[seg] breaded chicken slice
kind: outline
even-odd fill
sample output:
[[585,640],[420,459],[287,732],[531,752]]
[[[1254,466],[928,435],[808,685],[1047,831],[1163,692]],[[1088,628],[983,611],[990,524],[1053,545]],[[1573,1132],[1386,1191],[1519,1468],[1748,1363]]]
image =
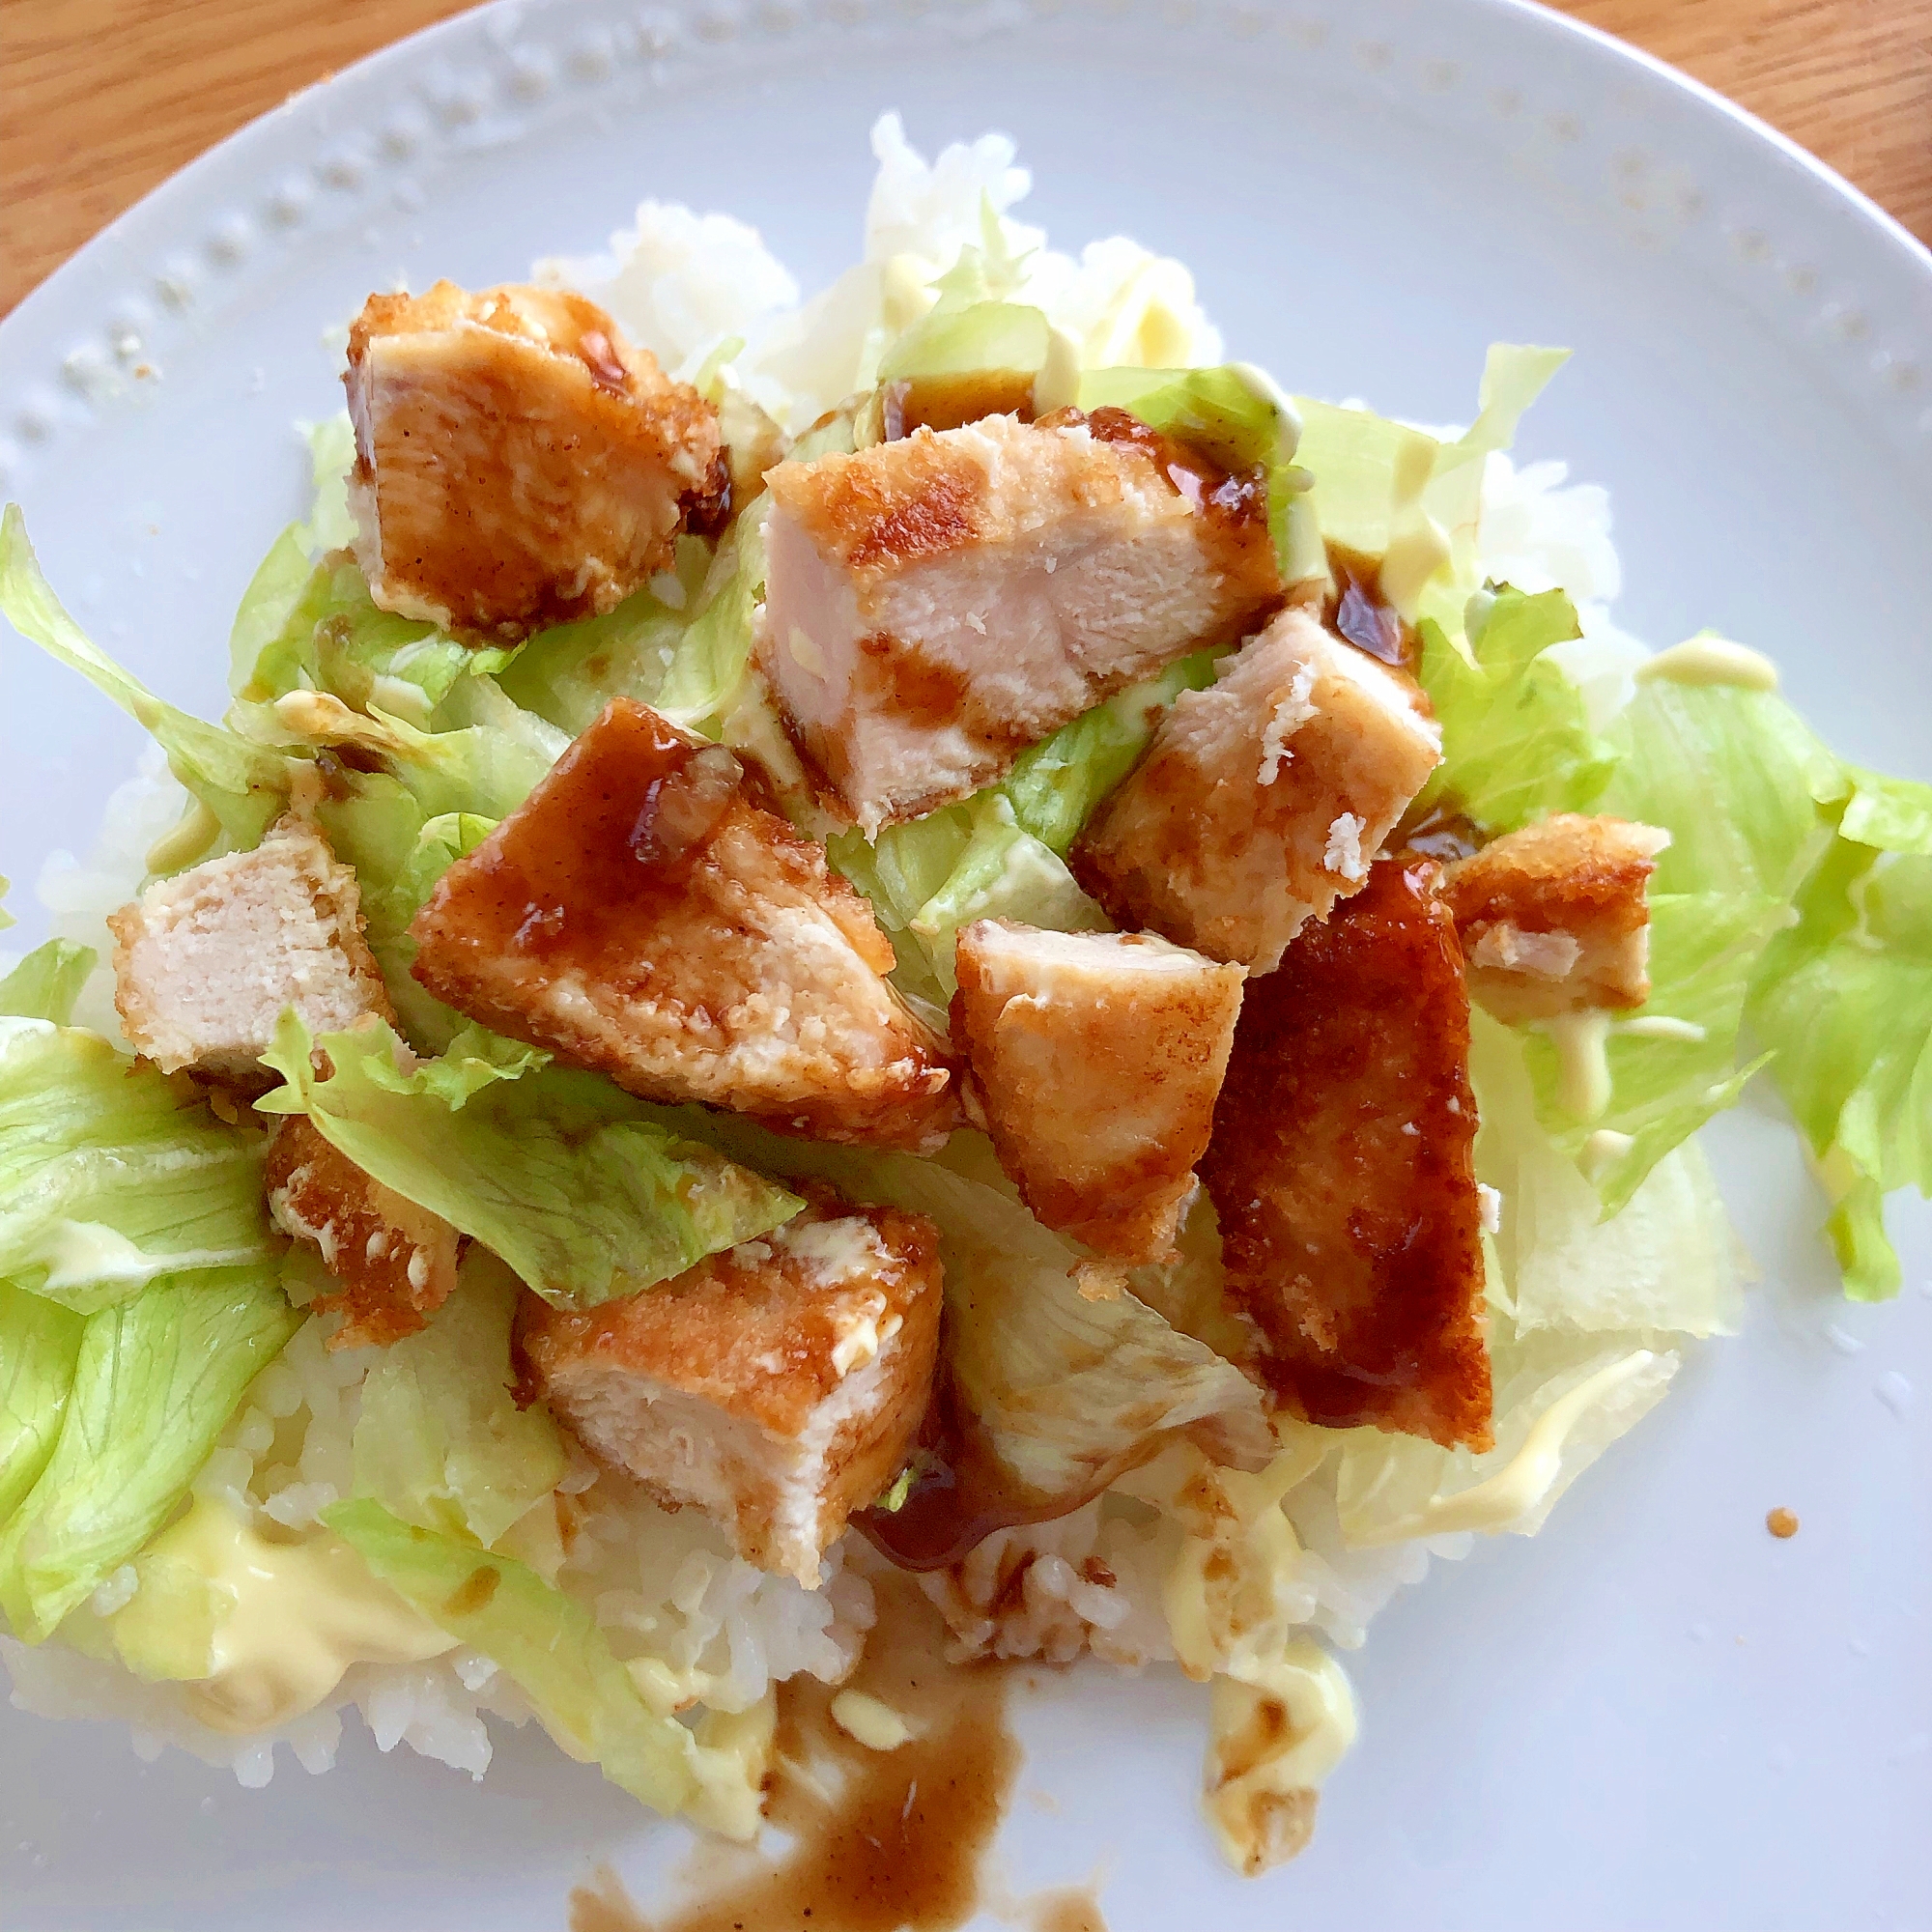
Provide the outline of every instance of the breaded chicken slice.
[[902,1004],[885,977],[895,961],[867,901],[827,865],[824,851],[760,804],[761,786],[726,749],[690,737],[640,702],[616,698],[519,808],[475,851],[449,867],[411,929],[419,949],[412,972],[435,996],[500,1033],[549,1049],[651,1100],[703,1102],[825,1140],[928,1151],[941,1144],[959,1117],[945,1043]]
[[470,294],[444,279],[421,296],[371,296],[351,330],[346,383],[357,451],[349,496],[359,527],[355,551],[377,605],[482,644],[515,643],[544,626],[605,612],[670,562],[674,538],[691,514],[714,519],[726,477],[716,413],[691,386],[668,380],[649,352],[630,345],[604,310],[569,292],[511,285]]
[[1290,608],[1223,666],[1212,688],[1180,694],[1139,764],[1096,811],[1069,857],[1077,879],[1120,925],[1151,928],[1211,956],[1269,974],[1306,921],[1324,918],[1339,898],[1361,889],[1382,842],[1440,759],[1440,736],[1413,681],[1337,638],[1305,609]]
[[526,1293],[520,1304],[515,1346],[526,1383],[597,1457],[635,1477],[668,1507],[694,1506],[724,1526],[746,1560],[817,1587],[821,1559],[853,1512],[876,1500],[901,1468],[925,1412],[937,1353],[942,1293],[936,1231],[923,1218],[888,1209],[859,1210],[824,1195],[775,1233],[709,1258],[676,1279],[583,1314],[560,1311]]
[[273,1083],[261,1064],[283,1008],[293,1006],[313,1035],[342,1029],[370,1010],[390,1016],[389,999],[364,937],[356,878],[310,824],[289,815],[278,822],[254,851],[220,857],[150,886],[140,898],[111,915],[117,1006],[129,1044],[167,1072],[187,1068],[256,1092]]
[[1494,1016],[1510,1024],[1547,1018],[1574,1009],[1636,1008],[1649,998],[1647,883],[1670,836],[1666,830],[1617,818],[1563,813],[1502,837],[1445,871],[1441,891],[1455,917],[1464,952],[1470,992]]
[[1314,1423],[1341,1427],[1366,1424],[1480,1450],[1491,1446],[1491,1377],[1484,1332],[1484,1274],[1473,1154],[1476,1108],[1468,1081],[1469,1012],[1454,922],[1433,892],[1433,867],[1379,863],[1364,890],[1300,934],[1276,972],[1249,982],[1208,1150],[1200,1170],[1220,1220],[1229,1294],[1265,1338],[1257,1366],[1285,1406]]
[[317,1310],[344,1310],[347,1318],[329,1341],[330,1349],[390,1344],[422,1328],[454,1289],[460,1237],[451,1224],[382,1184],[326,1140],[305,1115],[278,1119],[266,1151],[265,1179],[271,1217],[283,1232],[315,1247],[342,1289],[316,1300]]
[[1115,409],[1086,416],[1064,411],[1032,425],[1007,415],[774,469],[760,667],[795,739],[865,833],[966,796],[999,776],[1020,753],[1104,697],[1193,649],[1244,636],[1280,601],[1262,472],[1233,477]]
[[1004,920],[986,920],[962,928],[956,938],[957,988],[951,1008],[954,1046],[969,1059],[973,1081],[1000,1162],[1037,1220],[1113,1260],[1136,1264],[1169,1253],[1205,1151],[1241,1005],[1244,972],[1148,935],[1048,932]]

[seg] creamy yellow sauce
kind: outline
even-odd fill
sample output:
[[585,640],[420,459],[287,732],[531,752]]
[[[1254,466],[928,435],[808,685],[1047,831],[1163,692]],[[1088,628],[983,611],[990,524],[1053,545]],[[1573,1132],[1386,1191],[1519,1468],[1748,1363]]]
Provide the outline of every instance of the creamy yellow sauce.
[[215,1729],[240,1734],[279,1727],[323,1702],[355,1663],[413,1663],[454,1650],[456,1640],[431,1623],[372,1574],[351,1546],[327,1531],[313,1529],[293,1542],[270,1542],[223,1502],[198,1495],[186,1516],[151,1544],[145,1562],[152,1567],[178,1566],[208,1583],[215,1609],[206,1675],[183,1688],[190,1713]]
[[1210,1738],[1203,1798],[1203,1809],[1228,1861],[1238,1871],[1255,1874],[1298,1849],[1312,1821],[1314,1793],[1351,1747],[1357,1727],[1353,1697],[1343,1668],[1314,1643],[1298,1638],[1269,1662],[1252,1665],[1241,1677],[1217,1676],[1210,1698]]
[[1640,1350],[1605,1366],[1552,1403],[1535,1422],[1520,1447],[1500,1469],[1470,1489],[1450,1496],[1436,1495],[1407,1519],[1350,1537],[1357,1545],[1394,1543],[1415,1537],[1467,1531],[1497,1531],[1512,1524],[1544,1500],[1560,1474],[1563,1453],[1571,1433],[1588,1411],[1656,1362],[1654,1351]]
[[1612,1085],[1606,1051],[1611,1026],[1610,1014],[1600,1010],[1588,1009],[1559,1014],[1540,1023],[1557,1050],[1559,1062],[1558,1100],[1564,1111],[1582,1122],[1597,1119],[1610,1106]]
[[1718,637],[1694,638],[1663,651],[1642,663],[1633,674],[1639,681],[1662,680],[1690,686],[1730,686],[1766,693],[1777,691],[1780,674],[1771,659],[1747,647]]

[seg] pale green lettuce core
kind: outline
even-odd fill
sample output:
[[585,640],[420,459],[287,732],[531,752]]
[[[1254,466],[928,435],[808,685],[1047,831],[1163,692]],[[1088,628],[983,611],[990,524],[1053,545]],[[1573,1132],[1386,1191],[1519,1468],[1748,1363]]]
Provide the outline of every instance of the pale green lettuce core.
[[94,1034],[31,1019],[0,1018],[0,1277],[84,1315],[129,1300],[158,1277],[271,1264],[280,1251],[263,1210],[259,1136],[225,1125],[184,1085],[124,1057]]
[[[547,1056],[470,1029],[453,1042],[446,1057],[402,1070],[399,1040],[380,1020],[313,1041],[293,1009],[284,1012],[268,1064],[289,1083],[256,1104],[269,1113],[305,1113],[324,1137],[374,1178],[493,1249],[541,1296],[561,1307],[588,1308],[682,1273],[706,1256],[769,1232],[800,1210],[801,1200],[701,1145],[672,1135],[647,1108],[598,1075],[543,1064]],[[322,1080],[310,1063],[314,1045],[326,1050],[334,1072]]]
[[[0,1530],[0,1605],[14,1635],[37,1643],[161,1526],[181,1499],[251,1380],[280,1350],[302,1321],[283,1294],[278,1262],[153,1280],[137,1296],[85,1319],[54,1446],[36,1481]],[[64,1352],[70,1331],[60,1334],[46,1351],[57,1360]]]
[[220,725],[207,724],[158,698],[90,641],[54,596],[38,565],[17,506],[9,504],[0,520],[0,610],[22,635],[85,677],[151,733],[165,753],[174,776],[213,815],[229,849],[250,850],[287,805],[288,776],[285,757]]
[[75,1003],[98,960],[93,949],[58,939],[49,941],[29,954],[0,981],[0,1015],[43,1019],[64,1028],[71,1022]]
[[521,1286],[514,1272],[480,1246],[466,1258],[457,1291],[423,1330],[384,1349],[361,1387],[360,1407],[353,1437],[354,1493],[376,1500],[401,1520],[489,1547],[555,1488],[569,1461],[555,1425],[540,1405],[519,1409],[511,1395],[510,1329]]
[[371,1570],[429,1620],[496,1662],[529,1699],[550,1733],[570,1754],[597,1764],[609,1780],[660,1812],[675,1814],[698,1797],[696,1740],[676,1719],[651,1711],[588,1608],[548,1584],[529,1567],[459,1539],[403,1521],[373,1500],[355,1499],[325,1510],[324,1521],[356,1549]]

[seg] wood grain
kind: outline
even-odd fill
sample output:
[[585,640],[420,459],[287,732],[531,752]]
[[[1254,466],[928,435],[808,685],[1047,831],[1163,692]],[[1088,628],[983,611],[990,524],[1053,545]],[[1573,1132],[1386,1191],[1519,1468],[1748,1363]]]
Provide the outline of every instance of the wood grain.
[[[199,153],[295,92],[383,44],[461,9],[455,0],[0,0],[0,313],[4,313],[106,222]],[[1569,12],[1669,60],[1738,100],[1825,158],[1924,239],[1932,240],[1932,0],[1568,0]]]

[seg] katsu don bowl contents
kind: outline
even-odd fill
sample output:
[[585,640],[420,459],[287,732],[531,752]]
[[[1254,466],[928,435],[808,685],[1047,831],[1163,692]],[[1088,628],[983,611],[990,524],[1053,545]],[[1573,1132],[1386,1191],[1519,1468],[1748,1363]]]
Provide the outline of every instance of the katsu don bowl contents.
[[1357,1726],[1344,1658],[1392,1594],[1492,1534],[1535,1535],[1572,1484],[1663,1398],[1691,1349],[1738,1331],[1747,1266],[1696,1137],[1762,1071],[1804,1138],[1847,1294],[1897,1291],[1882,1198],[1926,1175],[1924,936],[1932,927],[1932,790],[1842,761],[1779,696],[1772,658],[1709,634],[1655,654],[1615,627],[1618,571],[1603,492],[1508,453],[1563,351],[1492,347],[1465,427],[1443,431],[1305,396],[1222,344],[1184,268],[1117,236],[1066,256],[1012,213],[1029,184],[1000,136],[922,159],[886,117],[860,263],[809,300],[753,229],[651,201],[602,254],[539,261],[524,282],[373,296],[347,328],[344,411],[310,431],[314,499],[244,586],[231,638],[177,640],[229,666],[232,702],[209,723],[149,692],[84,637],[42,577],[17,508],[0,527],[0,611],[148,728],[153,758],[109,800],[99,851],[42,878],[55,936],[0,977],[0,1647],[24,1709],[126,1721],[146,1755],[172,1745],[263,1784],[283,1747],[311,1773],[332,1765],[346,1718],[480,1778],[497,1719],[537,1726],[651,1809],[753,1840],[783,1743],[781,1695],[828,1695],[857,1759],[918,1734],[887,1701],[880,1604],[922,1592],[948,1658],[1178,1669],[1200,1685],[1202,1820],[1225,1859],[1251,1875],[1296,1854]]

